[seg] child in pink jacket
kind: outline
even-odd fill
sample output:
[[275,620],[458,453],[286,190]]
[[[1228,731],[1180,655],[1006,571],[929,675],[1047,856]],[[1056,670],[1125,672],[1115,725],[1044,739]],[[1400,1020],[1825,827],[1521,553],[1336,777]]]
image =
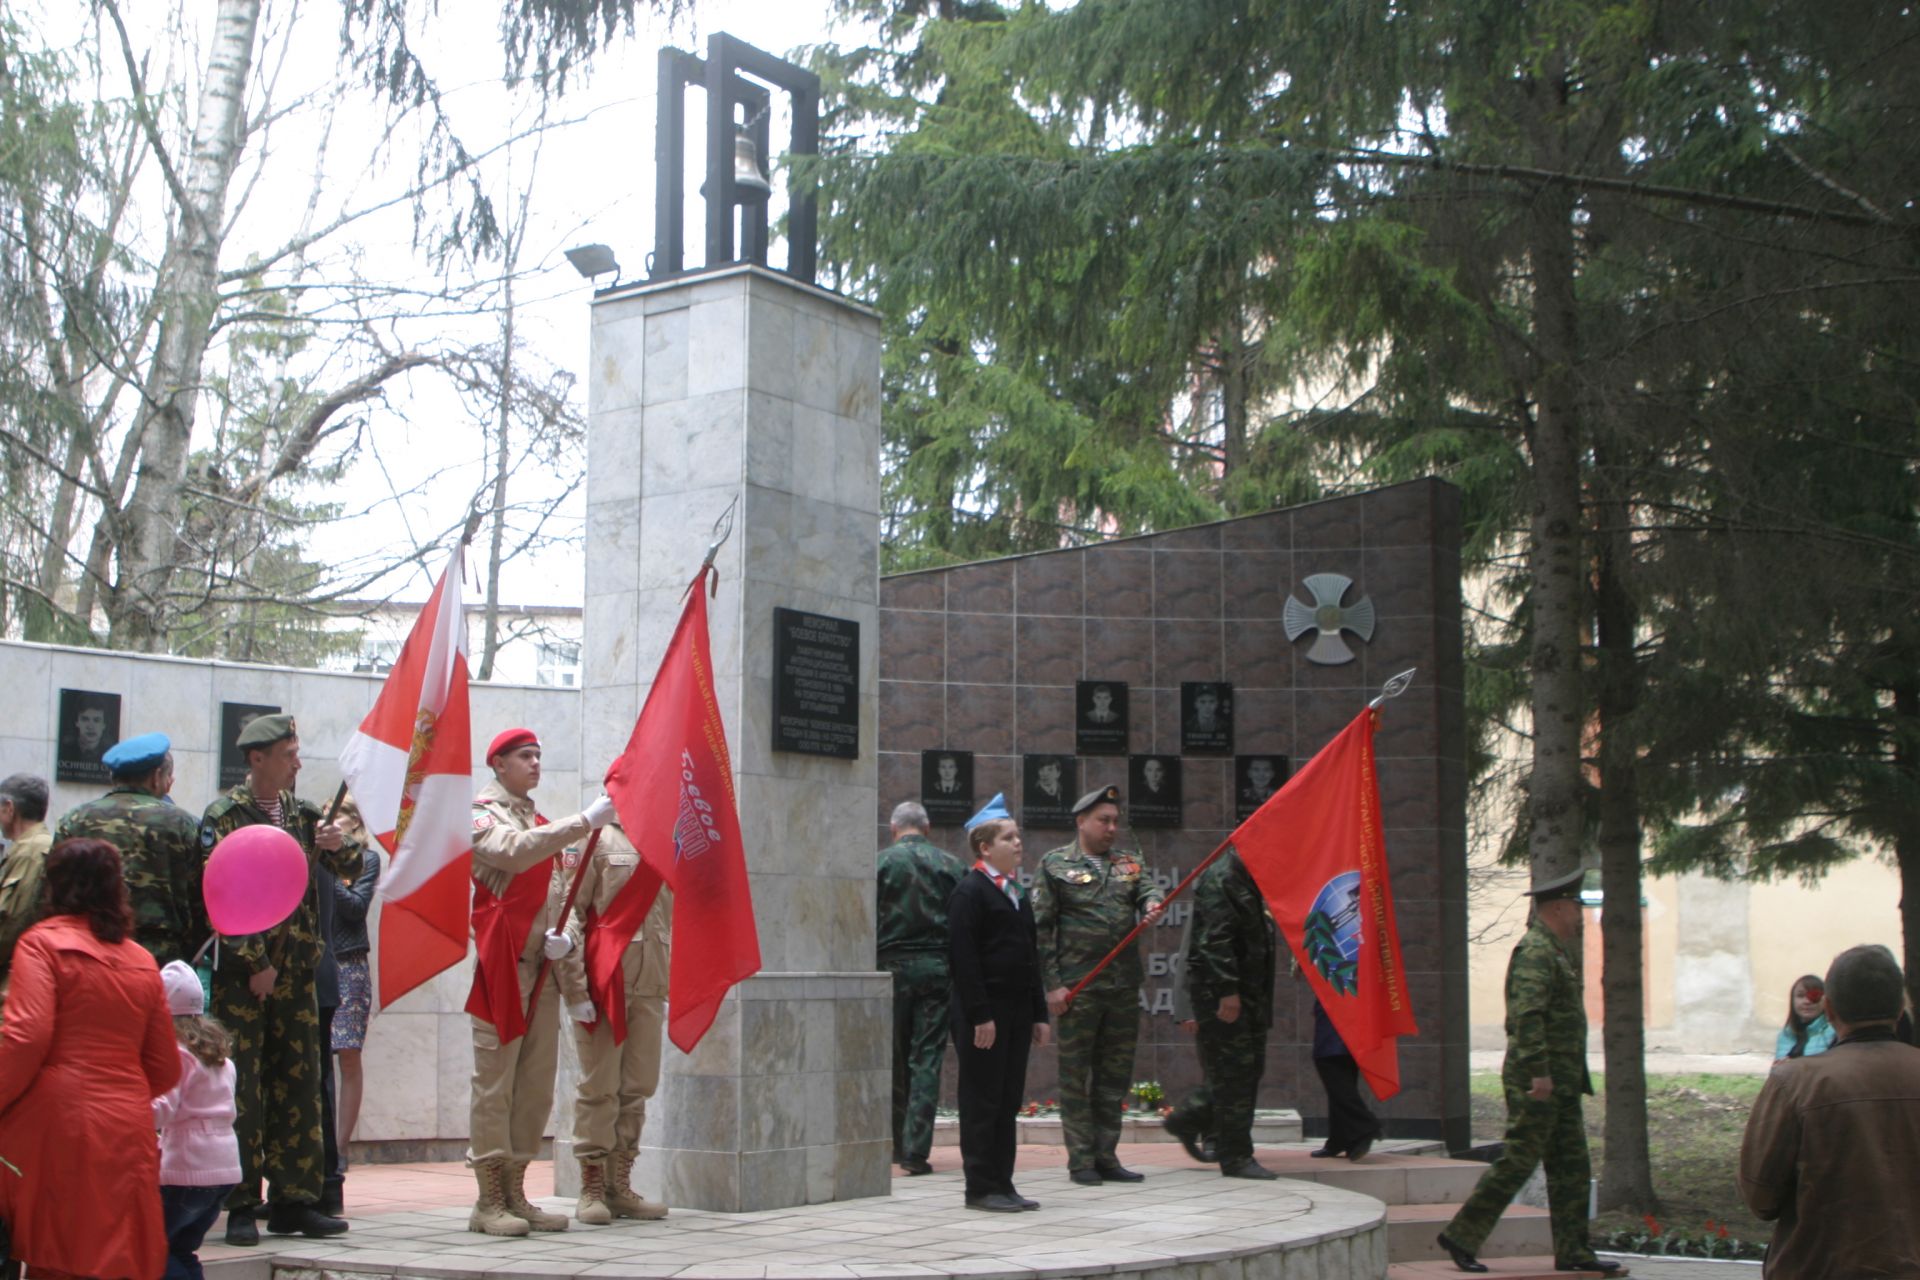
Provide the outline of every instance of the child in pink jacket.
[[219,1023],[203,1015],[204,992],[196,971],[176,959],[162,968],[161,975],[174,1023],[181,1065],[181,1081],[171,1092],[152,1100],[161,1149],[160,1186],[169,1254],[164,1280],[205,1280],[197,1250],[240,1176],[238,1141],[235,1134],[235,1068],[229,1059],[230,1037]]

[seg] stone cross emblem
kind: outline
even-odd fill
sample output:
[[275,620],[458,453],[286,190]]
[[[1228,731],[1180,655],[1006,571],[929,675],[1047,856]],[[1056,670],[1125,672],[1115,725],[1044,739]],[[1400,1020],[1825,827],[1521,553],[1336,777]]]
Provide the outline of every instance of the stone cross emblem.
[[1351,605],[1342,605],[1341,600],[1353,585],[1352,580],[1335,572],[1307,576],[1302,583],[1314,601],[1310,606],[1289,595],[1284,606],[1283,623],[1288,639],[1293,642],[1309,631],[1318,633],[1305,655],[1309,661],[1323,665],[1338,665],[1352,661],[1356,655],[1340,636],[1341,631],[1350,631],[1363,641],[1369,641],[1375,628],[1375,609],[1370,597],[1363,596]]

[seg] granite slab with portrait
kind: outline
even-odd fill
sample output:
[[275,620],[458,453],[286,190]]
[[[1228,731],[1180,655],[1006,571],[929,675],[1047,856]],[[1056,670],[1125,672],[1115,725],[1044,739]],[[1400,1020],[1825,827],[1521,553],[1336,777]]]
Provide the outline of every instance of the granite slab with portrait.
[[1076,687],[1076,751],[1081,755],[1125,755],[1129,746],[1128,687],[1124,682],[1100,680],[1080,680]]
[[237,745],[238,736],[254,720],[264,715],[280,714],[282,708],[276,705],[223,702],[221,706],[221,732],[219,762],[219,786],[224,789],[230,789],[244,780],[247,773],[247,763],[244,754]]
[[1233,719],[1233,685],[1228,682],[1211,681],[1205,682],[1188,681],[1181,684],[1181,753],[1196,755],[1232,755],[1234,748]]
[[1022,807],[1018,817],[1022,827],[1037,829],[1071,829],[1074,825],[1072,806],[1077,798],[1078,771],[1076,758],[1070,755],[1048,754],[1028,754],[1023,757]]
[[63,688],[59,695],[55,778],[59,781],[106,783],[110,777],[109,769],[101,762],[101,755],[120,740],[121,695],[109,692]]
[[1270,754],[1235,755],[1234,766],[1235,817],[1239,822],[1247,819],[1288,780],[1291,774],[1290,761],[1286,755]]
[[1129,757],[1127,816],[1133,827],[1144,829],[1180,829],[1183,825],[1183,784],[1182,761],[1178,756],[1155,754],[1140,754]]
[[921,786],[920,800],[933,824],[957,826],[964,823],[974,813],[974,760],[972,752],[940,749],[922,751]]

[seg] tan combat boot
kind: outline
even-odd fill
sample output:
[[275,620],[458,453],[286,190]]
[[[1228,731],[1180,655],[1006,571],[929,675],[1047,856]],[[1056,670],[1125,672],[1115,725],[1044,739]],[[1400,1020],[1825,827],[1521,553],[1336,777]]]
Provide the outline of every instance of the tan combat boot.
[[598,1160],[582,1160],[579,1165],[581,1184],[574,1217],[585,1225],[609,1225],[613,1220],[613,1215],[606,1202],[606,1163]]
[[526,1222],[533,1232],[558,1232],[568,1230],[569,1220],[565,1215],[549,1213],[531,1204],[526,1198],[524,1188],[529,1162],[509,1161],[507,1167],[506,1190],[506,1205],[509,1212]]
[[643,1220],[657,1220],[666,1217],[669,1211],[666,1205],[647,1200],[630,1189],[631,1170],[635,1160],[635,1152],[627,1150],[614,1153],[609,1158],[605,1192],[606,1204],[616,1217]]
[[507,1161],[502,1157],[477,1162],[473,1167],[479,1190],[477,1199],[469,1221],[469,1231],[495,1236],[510,1237],[526,1236],[529,1231],[528,1223],[509,1211],[505,1187]]

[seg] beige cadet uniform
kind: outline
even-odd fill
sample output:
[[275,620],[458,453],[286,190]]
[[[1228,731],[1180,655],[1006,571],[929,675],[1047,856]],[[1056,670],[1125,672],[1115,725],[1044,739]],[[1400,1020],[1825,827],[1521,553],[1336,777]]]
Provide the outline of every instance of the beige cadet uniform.
[[[559,1032],[558,987],[550,977],[543,988],[524,1035],[503,1046],[495,1027],[483,1018],[471,1017],[474,1053],[470,1122],[470,1164],[504,1158],[521,1167],[537,1157],[551,1111]],[[533,800],[516,798],[491,781],[474,799],[473,878],[496,895],[504,895],[514,877],[589,835],[590,827],[584,814],[537,826]],[[544,934],[557,926],[567,887],[566,859],[555,859],[547,897],[520,951],[517,968],[520,997],[524,1007],[542,964]]]
[[[669,978],[670,890],[662,888],[622,960],[627,1036],[618,1046],[604,1016],[591,1028],[576,1021],[574,1031],[581,1067],[574,1123],[576,1157],[584,1162],[619,1157],[630,1164],[639,1144],[648,1101],[659,1084],[661,1040]],[[576,946],[557,963],[564,998],[570,1007],[590,999],[585,962],[585,930],[587,913],[603,914],[640,866],[639,854],[617,826],[607,826],[587,869],[567,931]]]

